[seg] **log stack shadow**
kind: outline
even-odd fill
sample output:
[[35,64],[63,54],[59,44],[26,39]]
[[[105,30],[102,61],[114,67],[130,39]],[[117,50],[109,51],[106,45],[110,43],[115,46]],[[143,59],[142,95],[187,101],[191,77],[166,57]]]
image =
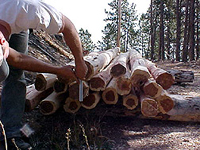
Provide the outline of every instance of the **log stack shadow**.
[[[27,111],[33,110],[38,105],[42,114],[47,115],[55,113],[59,108],[63,108],[68,113],[79,113],[80,108],[96,110],[98,105],[103,107],[109,105],[118,105],[119,112],[123,108],[125,116],[134,115],[135,113],[142,118],[151,118],[167,120],[186,121],[200,121],[200,108],[200,98],[192,100],[187,100],[179,95],[177,96],[168,94],[167,91],[175,82],[175,77],[170,73],[158,67],[152,62],[142,57],[140,53],[134,50],[130,50],[125,53],[120,53],[119,47],[105,51],[97,52],[92,52],[83,58],[86,62],[89,69],[83,88],[84,98],[83,102],[79,102],[79,90],[77,81],[64,82],[54,75],[48,74],[38,74],[35,85],[27,91],[34,93],[34,96],[27,93]],[[74,66],[74,61],[68,64]],[[30,102],[34,100],[34,104]],[[187,110],[189,114],[186,114]]]

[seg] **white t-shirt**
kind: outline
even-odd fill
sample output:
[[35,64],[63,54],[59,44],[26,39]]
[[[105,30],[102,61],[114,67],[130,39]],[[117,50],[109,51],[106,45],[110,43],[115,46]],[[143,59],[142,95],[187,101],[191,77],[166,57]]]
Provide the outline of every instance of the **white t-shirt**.
[[48,5],[40,0],[0,0],[0,20],[2,20],[9,24],[9,25],[11,29],[11,34],[14,33],[19,33],[19,32],[27,30],[31,28],[36,30],[41,29],[49,33],[58,33],[62,26],[62,14],[57,10],[51,6]]

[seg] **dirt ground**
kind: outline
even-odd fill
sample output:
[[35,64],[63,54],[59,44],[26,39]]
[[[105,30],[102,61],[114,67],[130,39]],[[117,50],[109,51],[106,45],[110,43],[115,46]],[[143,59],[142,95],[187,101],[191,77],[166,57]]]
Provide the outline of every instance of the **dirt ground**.
[[[63,150],[67,149],[76,150],[89,149],[87,146],[89,145],[90,149],[112,150],[196,150],[200,149],[200,123],[196,122],[189,122],[169,121],[149,119],[140,119],[136,117],[107,116],[105,112],[101,112],[103,115],[95,115],[95,110],[80,110],[81,113],[73,115],[67,113],[62,110],[58,110],[55,114],[49,116],[45,116],[40,113],[38,108],[37,108],[31,112],[25,114],[24,123],[28,123],[35,132],[30,136],[29,140],[35,148],[37,150]],[[190,63],[176,63],[167,62],[163,63],[158,63],[158,66],[164,69],[178,69],[192,71],[194,72],[194,82],[174,85],[166,91],[171,94],[188,95],[195,97],[200,97],[200,66],[198,62]],[[112,109],[111,105],[108,109]],[[70,140],[66,140],[68,136]]]

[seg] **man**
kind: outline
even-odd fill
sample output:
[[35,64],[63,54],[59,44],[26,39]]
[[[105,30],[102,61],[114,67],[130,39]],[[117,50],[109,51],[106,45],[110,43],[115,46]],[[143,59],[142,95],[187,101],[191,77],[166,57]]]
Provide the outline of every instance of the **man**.
[[[6,134],[8,141],[8,150],[18,148],[24,150],[32,148],[28,143],[25,143],[21,138],[20,130],[21,126],[20,122],[23,115],[24,110],[25,96],[26,92],[26,88],[23,76],[23,70],[38,72],[46,72],[56,74],[63,78],[73,78],[77,80],[82,79],[83,80],[87,72],[87,67],[83,59],[82,48],[81,43],[76,30],[74,26],[69,19],[52,7],[39,0],[0,0],[0,39],[0,43],[3,49],[3,53],[4,59],[0,69],[0,75],[7,79],[3,83],[1,111],[1,120],[3,123]],[[38,30],[41,29],[49,33],[63,33],[65,42],[71,50],[75,58],[75,71],[73,72],[71,67],[68,66],[60,67],[53,66],[38,60],[25,54],[27,50],[28,37],[27,30],[30,28]],[[2,141],[4,137],[1,131],[0,138]],[[7,67],[6,60],[9,65],[9,70]],[[6,40],[9,40],[9,47]],[[8,69],[10,74],[7,76]],[[0,148],[4,142],[1,142]]]

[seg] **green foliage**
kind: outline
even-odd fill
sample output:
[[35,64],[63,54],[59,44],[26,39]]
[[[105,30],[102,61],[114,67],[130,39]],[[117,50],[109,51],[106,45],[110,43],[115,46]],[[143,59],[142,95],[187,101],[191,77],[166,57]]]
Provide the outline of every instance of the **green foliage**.
[[97,47],[96,46],[93,42],[91,38],[91,34],[89,33],[87,29],[85,31],[82,27],[79,31],[79,35],[82,43],[83,49],[85,51],[90,51],[88,52],[95,51],[93,50]]

